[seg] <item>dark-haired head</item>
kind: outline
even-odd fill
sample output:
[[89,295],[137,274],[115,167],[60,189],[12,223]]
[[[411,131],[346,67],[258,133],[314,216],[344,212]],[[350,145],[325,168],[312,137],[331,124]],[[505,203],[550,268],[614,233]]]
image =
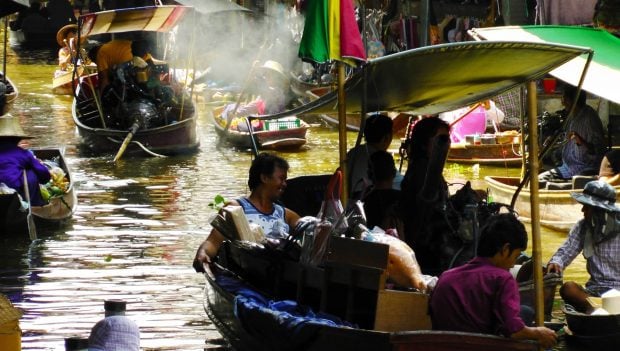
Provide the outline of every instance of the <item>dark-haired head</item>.
[[140,40],[136,40],[132,41],[131,46],[132,53],[135,57],[136,56],[144,58],[147,54],[151,53],[152,48],[148,40],[142,39],[138,39]]
[[569,108],[570,105],[576,101],[576,106],[581,107],[585,105],[586,101],[586,93],[582,90],[577,98],[577,94],[578,90],[577,87],[567,84],[564,89],[563,95],[563,99],[566,105],[567,103]]
[[253,161],[250,168],[249,172],[248,187],[252,191],[258,187],[261,183],[261,175],[269,176],[273,175],[277,167],[278,168],[288,172],[289,166],[288,162],[284,159],[276,155],[268,153],[263,152],[258,155]]
[[429,153],[431,139],[437,135],[439,131],[444,130],[449,134],[450,128],[448,123],[436,116],[423,118],[414,125],[411,135],[411,143],[408,152],[409,159],[423,158],[427,158]]
[[493,257],[496,253],[500,252],[507,243],[511,252],[516,249],[523,250],[527,248],[528,239],[525,227],[512,213],[504,213],[502,214],[492,215],[487,222],[482,228],[477,251],[477,255],[481,257]]
[[388,139],[391,143],[392,138],[392,134],[393,122],[391,118],[386,115],[382,114],[376,114],[371,116],[366,120],[364,128],[364,135],[366,142],[372,144],[381,142]]

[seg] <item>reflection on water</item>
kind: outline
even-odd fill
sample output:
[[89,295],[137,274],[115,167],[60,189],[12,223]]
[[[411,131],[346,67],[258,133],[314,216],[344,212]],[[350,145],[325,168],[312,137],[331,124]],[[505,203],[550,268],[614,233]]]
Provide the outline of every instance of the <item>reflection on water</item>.
[[[26,312],[20,323],[23,333],[23,350],[62,350],[64,338],[73,335],[87,336],[91,327],[103,316],[103,300],[114,298],[128,301],[128,315],[140,325],[143,350],[197,350],[221,348],[224,343],[204,312],[202,305],[203,277],[193,272],[191,262],[195,249],[210,230],[209,219],[213,213],[207,205],[218,193],[230,199],[246,192],[247,170],[251,161],[249,152],[234,150],[219,144],[204,111],[200,111],[199,130],[201,148],[197,154],[172,158],[123,158],[115,165],[111,161],[113,155],[92,157],[81,153],[77,134],[70,115],[70,97],[50,95],[55,58],[49,53],[36,52],[21,56],[9,51],[8,74],[19,88],[20,94],[12,114],[19,117],[25,131],[37,137],[28,141],[31,146],[63,146],[76,184],[79,206],[73,219],[63,227],[46,231],[31,245],[26,238],[3,239],[0,249],[0,290]],[[313,127],[309,132],[309,142],[301,152],[281,154],[291,163],[290,177],[331,172],[338,166],[337,131]],[[506,168],[476,169],[471,166],[448,165],[445,176],[451,181],[463,184],[466,179],[473,179],[475,187],[484,188],[483,176],[487,174],[518,175],[519,170]],[[543,231],[543,260],[547,260],[564,239],[566,234]],[[585,282],[584,261],[580,258],[565,272],[568,279]],[[356,135],[349,133],[348,143],[354,145]]]

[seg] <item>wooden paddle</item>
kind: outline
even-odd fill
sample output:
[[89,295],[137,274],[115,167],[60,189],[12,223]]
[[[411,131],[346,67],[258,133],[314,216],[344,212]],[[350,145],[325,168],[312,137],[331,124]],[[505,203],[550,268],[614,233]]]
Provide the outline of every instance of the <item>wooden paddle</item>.
[[24,185],[23,183],[25,196],[28,204],[27,225],[30,239],[33,241],[37,239],[37,236],[35,224],[31,209],[31,203],[28,184],[27,173],[25,169],[23,171]]
[[113,162],[114,162],[118,161],[124,152],[132,138],[135,133],[136,133],[140,126],[138,122],[134,122],[129,132],[120,147],[119,150],[114,158]]

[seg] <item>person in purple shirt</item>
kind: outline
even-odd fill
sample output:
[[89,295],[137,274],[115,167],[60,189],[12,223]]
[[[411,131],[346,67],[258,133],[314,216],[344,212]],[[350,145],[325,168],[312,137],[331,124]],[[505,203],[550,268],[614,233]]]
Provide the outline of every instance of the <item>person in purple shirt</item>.
[[541,346],[548,348],[556,344],[557,337],[554,331],[545,327],[531,327],[526,325],[520,315],[521,310],[518,284],[509,271],[514,265],[518,257],[527,246],[527,235],[524,225],[511,213],[492,215],[482,229],[476,257],[459,267],[445,271],[440,277],[430,299],[430,309],[433,329],[492,334],[518,339],[529,339],[537,341]]
[[40,206],[45,205],[45,201],[42,199],[40,191],[39,184],[46,184],[51,178],[50,173],[46,166],[36,159],[32,153],[18,145],[20,140],[32,138],[25,134],[21,127],[17,118],[8,115],[0,117],[0,182],[16,190],[26,200],[23,183],[23,171],[25,170],[27,175],[31,205],[36,206]]

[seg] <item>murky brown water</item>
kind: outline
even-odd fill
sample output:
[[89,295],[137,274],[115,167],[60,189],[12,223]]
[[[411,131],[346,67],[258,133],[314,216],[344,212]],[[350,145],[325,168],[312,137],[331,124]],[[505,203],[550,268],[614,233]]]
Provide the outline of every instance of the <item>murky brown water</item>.
[[[63,146],[76,183],[79,206],[74,218],[64,227],[48,231],[32,244],[26,238],[3,240],[0,249],[0,291],[26,312],[20,322],[24,350],[63,350],[63,338],[75,335],[87,336],[95,322],[103,316],[103,300],[111,298],[123,299],[128,302],[128,314],[141,328],[141,345],[144,350],[199,350],[225,347],[225,343],[207,318],[202,305],[204,279],[190,268],[195,249],[210,230],[209,219],[213,212],[207,205],[217,193],[229,198],[244,193],[250,153],[218,146],[216,135],[202,110],[199,129],[201,148],[195,155],[162,159],[156,158],[123,159],[116,165],[111,162],[113,156],[87,157],[80,152],[79,139],[70,114],[70,97],[51,95],[51,81],[55,65],[55,52],[14,52],[10,49],[7,73],[21,92],[12,114],[19,117],[26,132],[38,136],[30,141],[32,146]],[[312,128],[306,148],[299,152],[282,154],[291,164],[290,176],[331,172],[338,166],[337,131],[324,128]],[[448,166],[447,177],[454,180],[473,179],[484,188],[482,179],[485,174],[518,175],[518,169],[485,169],[475,172],[471,166]],[[543,231],[543,259],[547,260],[564,239],[566,234]],[[586,278],[583,260],[579,258],[566,272],[566,279],[584,282]],[[350,133],[349,144],[354,144],[355,135]]]

